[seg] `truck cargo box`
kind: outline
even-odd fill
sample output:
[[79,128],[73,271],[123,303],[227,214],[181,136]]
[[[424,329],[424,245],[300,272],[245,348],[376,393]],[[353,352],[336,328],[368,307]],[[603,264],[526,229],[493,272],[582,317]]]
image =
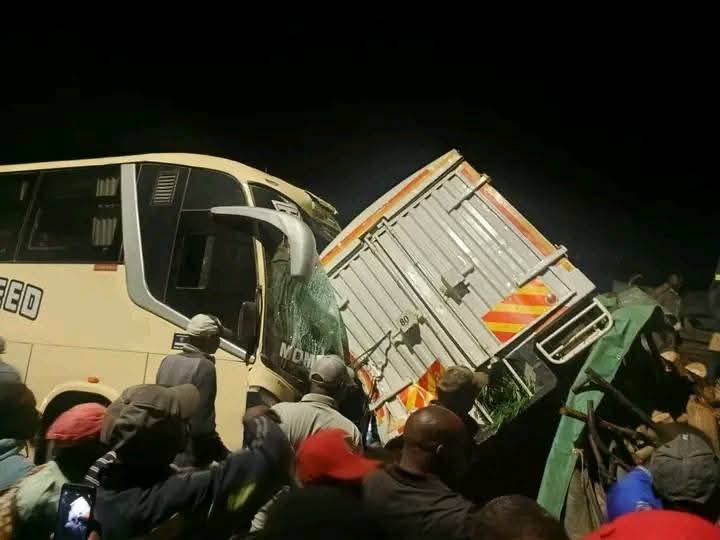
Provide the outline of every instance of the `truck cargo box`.
[[[544,362],[564,363],[588,346],[612,325],[611,317],[599,304],[588,302],[595,285],[569,261],[565,247],[553,245],[491,185],[489,176],[477,172],[458,152],[453,150],[400,183],[356,218],[324,251],[320,258],[333,286],[347,332],[349,351],[374,411],[381,440],[386,441],[401,433],[407,414],[435,399],[435,386],[447,366],[464,365],[476,370],[499,365],[527,399],[536,398],[548,370]],[[487,404],[481,398],[472,414],[481,424],[491,425],[497,420]],[[532,341],[533,360],[520,365],[511,363],[509,354]]]

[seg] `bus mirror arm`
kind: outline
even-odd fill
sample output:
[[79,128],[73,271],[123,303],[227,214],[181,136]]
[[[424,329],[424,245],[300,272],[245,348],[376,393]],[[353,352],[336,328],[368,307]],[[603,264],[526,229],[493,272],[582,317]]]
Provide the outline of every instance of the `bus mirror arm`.
[[317,261],[317,256],[315,239],[309,227],[299,218],[284,212],[262,208],[242,206],[211,207],[210,211],[214,219],[219,223],[223,223],[233,227],[245,227],[253,221],[266,223],[280,230],[288,240],[290,247],[290,273],[292,277],[309,278]]

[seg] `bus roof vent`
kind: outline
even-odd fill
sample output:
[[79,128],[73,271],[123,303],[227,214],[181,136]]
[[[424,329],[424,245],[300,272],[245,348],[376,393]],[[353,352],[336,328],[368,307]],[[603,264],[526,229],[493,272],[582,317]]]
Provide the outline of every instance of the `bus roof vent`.
[[152,206],[172,205],[179,175],[179,168],[174,168],[172,169],[164,169],[160,170],[156,179],[151,202]]

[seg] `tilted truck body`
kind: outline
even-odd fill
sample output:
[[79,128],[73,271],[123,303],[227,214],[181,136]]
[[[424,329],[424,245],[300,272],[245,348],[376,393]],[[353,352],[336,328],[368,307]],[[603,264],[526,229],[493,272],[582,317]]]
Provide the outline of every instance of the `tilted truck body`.
[[[330,279],[347,333],[348,358],[353,362],[370,401],[380,438],[384,443],[401,433],[408,414],[434,400],[436,383],[449,365],[465,365],[475,370],[493,367],[493,380],[509,380],[531,401],[555,384],[546,363],[565,363],[609,329],[613,319],[600,305],[589,300],[595,285],[569,261],[564,247],[553,245],[491,185],[489,176],[477,172],[459,153],[453,150],[403,181],[358,216],[321,254],[321,262]],[[483,425],[492,426],[499,418],[481,398],[472,414]]]

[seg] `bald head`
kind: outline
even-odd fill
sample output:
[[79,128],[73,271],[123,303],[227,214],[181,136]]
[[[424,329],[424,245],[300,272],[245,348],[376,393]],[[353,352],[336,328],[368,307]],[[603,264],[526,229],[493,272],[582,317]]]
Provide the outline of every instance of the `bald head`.
[[436,405],[430,406],[420,409],[411,414],[406,423],[404,433],[404,446],[419,446],[424,448],[433,445],[445,444],[455,439],[464,432],[464,426],[460,418],[450,410]]
[[403,436],[404,440],[401,461],[401,466],[412,471],[442,475],[451,474],[456,474],[465,463],[464,454],[464,444],[466,437],[464,424],[458,416],[451,411],[443,407],[432,405],[418,410],[411,414],[406,423]]

